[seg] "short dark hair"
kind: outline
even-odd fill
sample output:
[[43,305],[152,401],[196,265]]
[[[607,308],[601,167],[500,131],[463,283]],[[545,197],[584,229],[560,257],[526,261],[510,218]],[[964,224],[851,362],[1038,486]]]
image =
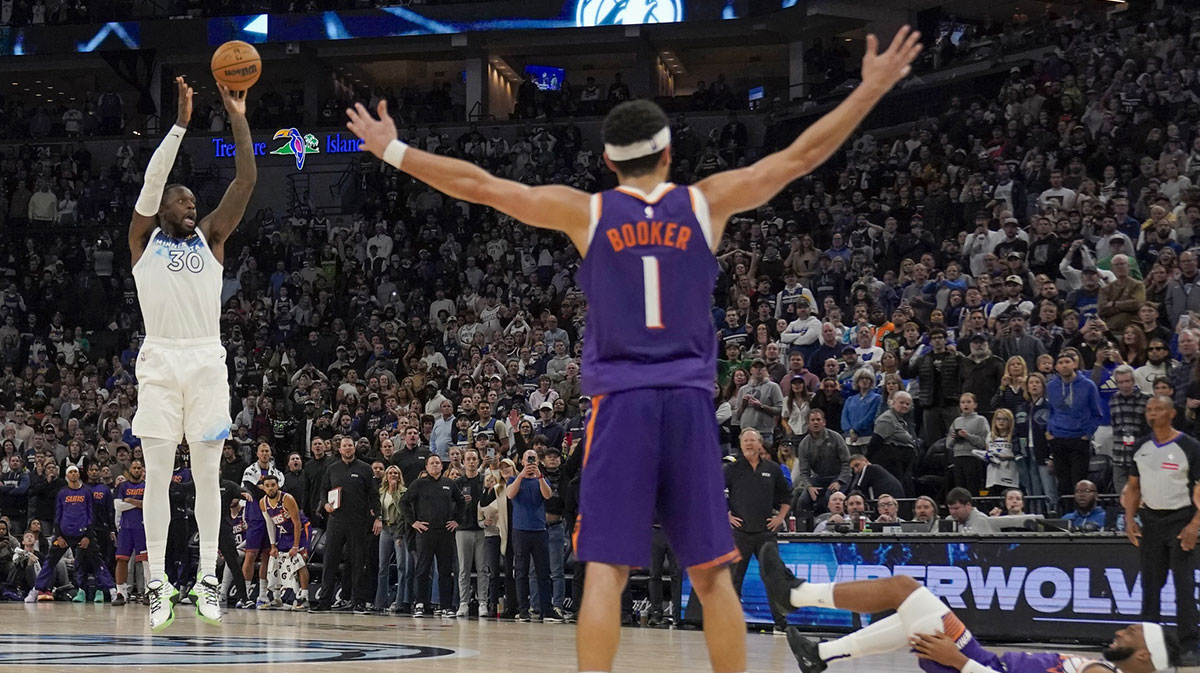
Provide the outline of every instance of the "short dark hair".
[[269,480],[278,482],[278,478],[276,475],[269,473],[263,475],[261,481],[264,483]]
[[957,505],[973,504],[973,500],[971,494],[966,488],[960,487],[955,487],[948,492],[946,499],[946,505],[958,504]]
[[[669,125],[669,120],[661,108],[651,100],[633,100],[616,105],[605,118],[602,127],[602,139],[605,144],[626,145],[650,139],[663,128]],[[623,161],[612,161],[619,175],[630,177],[642,176],[651,173],[658,164],[665,149],[645,156]]]

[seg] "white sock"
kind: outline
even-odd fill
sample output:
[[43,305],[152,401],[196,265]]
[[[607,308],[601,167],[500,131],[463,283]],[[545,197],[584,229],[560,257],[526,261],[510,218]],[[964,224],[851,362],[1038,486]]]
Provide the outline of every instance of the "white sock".
[[245,589],[247,598],[252,592],[253,586],[253,581],[247,580],[245,583]]
[[307,600],[308,598],[308,588],[303,588],[299,590],[297,597],[300,599]]
[[201,577],[215,575],[221,514],[220,509],[220,463],[223,441],[190,442],[192,476],[195,483],[195,502],[194,509],[199,535],[199,573]]
[[259,580],[259,600],[265,599],[268,593],[268,587],[267,580]]
[[[138,566],[140,569],[140,586],[144,591],[150,580],[150,571],[149,560],[138,562]],[[134,586],[139,586],[136,582]]]
[[790,603],[795,607],[811,607],[834,608],[834,583],[820,583],[806,582],[790,590]]
[[908,644],[909,632],[900,615],[892,615],[872,623],[857,631],[832,641],[820,643],[818,650],[820,657],[827,662],[845,658],[855,658],[885,653],[905,648]]
[[142,438],[146,472],[143,514],[150,568],[147,581],[161,580],[164,584],[169,583],[165,571],[165,550],[171,515],[169,489],[174,466],[178,440],[154,438]]
[[117,588],[118,593],[124,596],[129,596],[128,584],[119,584]]

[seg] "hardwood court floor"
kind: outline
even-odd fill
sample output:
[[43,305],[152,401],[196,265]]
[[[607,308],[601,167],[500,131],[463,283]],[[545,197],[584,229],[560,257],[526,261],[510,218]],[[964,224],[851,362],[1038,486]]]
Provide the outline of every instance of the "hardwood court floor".
[[[178,611],[176,622],[161,635],[150,636],[144,607],[60,603],[46,604],[0,603],[0,671],[52,673],[80,669],[184,673],[214,670],[371,673],[379,671],[435,671],[439,673],[569,673],[575,671],[575,627],[570,625],[362,616],[338,613],[316,615],[275,611],[231,611],[220,628],[200,623],[186,605]],[[643,673],[697,673],[709,670],[703,637],[700,631],[627,628],[622,630],[622,646],[615,670]],[[791,673],[798,670],[783,638],[753,633],[748,635],[749,672]],[[920,673],[912,654],[897,653],[835,665],[830,673]]]

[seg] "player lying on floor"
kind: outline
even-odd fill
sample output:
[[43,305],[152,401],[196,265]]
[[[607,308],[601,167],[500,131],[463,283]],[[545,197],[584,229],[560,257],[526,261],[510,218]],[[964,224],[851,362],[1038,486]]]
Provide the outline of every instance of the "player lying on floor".
[[810,583],[773,573],[769,594],[784,614],[798,607],[824,607],[871,614],[892,610],[896,613],[843,637],[820,644],[801,635],[794,626],[786,630],[789,644],[803,673],[821,673],[831,662],[908,649],[915,652],[925,673],[988,673],[1152,673],[1182,664],[1174,637],[1157,624],[1148,622],[1136,623],[1116,631],[1112,642],[1102,651],[1102,660],[1081,655],[1046,652],[1005,652],[998,655],[983,648],[957,616],[929,590],[908,576],[839,583]]

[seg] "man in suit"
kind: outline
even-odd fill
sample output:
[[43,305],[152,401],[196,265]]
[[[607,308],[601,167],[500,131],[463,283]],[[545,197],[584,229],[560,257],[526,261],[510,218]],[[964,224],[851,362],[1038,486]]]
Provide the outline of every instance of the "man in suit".
[[904,497],[905,493],[899,480],[880,465],[872,464],[863,454],[855,454],[850,457],[850,466],[854,475],[846,492],[859,491],[872,500],[876,500],[881,496],[886,494],[895,497]]

